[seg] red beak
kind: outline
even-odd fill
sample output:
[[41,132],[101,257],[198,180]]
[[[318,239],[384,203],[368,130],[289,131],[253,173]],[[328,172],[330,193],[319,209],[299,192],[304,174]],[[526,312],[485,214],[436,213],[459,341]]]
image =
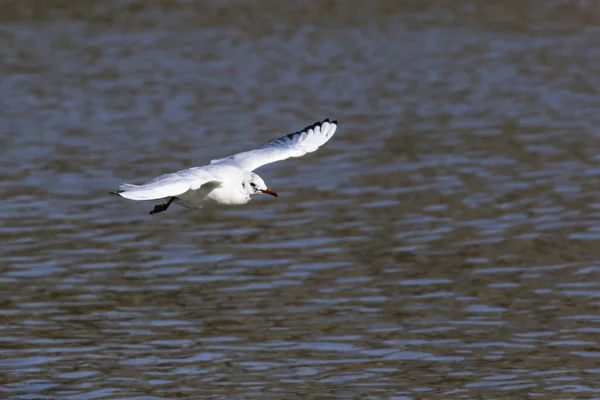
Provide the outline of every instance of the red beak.
[[278,194],[274,191],[268,188],[265,190],[261,190],[263,193],[268,194],[273,196],[278,197]]

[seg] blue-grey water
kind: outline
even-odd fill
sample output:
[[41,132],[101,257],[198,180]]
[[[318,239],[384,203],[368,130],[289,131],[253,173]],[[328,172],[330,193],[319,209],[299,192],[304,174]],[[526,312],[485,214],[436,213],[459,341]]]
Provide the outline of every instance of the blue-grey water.
[[[0,244],[0,398],[13,399],[309,399],[401,399],[600,398],[600,40],[600,5],[593,1],[298,1],[107,1],[11,0],[0,2]],[[265,167],[257,171],[281,197],[259,196],[244,207],[207,212],[171,207],[166,213],[147,215],[155,203],[127,201],[107,194],[122,182],[136,182],[251,148],[328,116],[341,122],[335,137],[317,153]]]

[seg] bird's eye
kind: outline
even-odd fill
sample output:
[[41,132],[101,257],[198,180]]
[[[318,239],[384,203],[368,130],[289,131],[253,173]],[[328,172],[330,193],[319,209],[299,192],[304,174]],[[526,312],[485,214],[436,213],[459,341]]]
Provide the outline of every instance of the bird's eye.
[[252,183],[249,184],[253,187],[257,186],[256,185],[256,184],[252,182]]

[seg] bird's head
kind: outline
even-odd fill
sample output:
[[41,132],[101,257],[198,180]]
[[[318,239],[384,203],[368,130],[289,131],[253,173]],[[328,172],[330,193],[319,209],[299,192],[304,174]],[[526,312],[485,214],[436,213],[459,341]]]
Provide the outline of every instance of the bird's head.
[[260,176],[256,174],[251,172],[247,172],[244,176],[242,183],[243,190],[250,195],[253,195],[262,193],[269,194],[273,196],[278,197],[277,193],[267,187],[264,181]]

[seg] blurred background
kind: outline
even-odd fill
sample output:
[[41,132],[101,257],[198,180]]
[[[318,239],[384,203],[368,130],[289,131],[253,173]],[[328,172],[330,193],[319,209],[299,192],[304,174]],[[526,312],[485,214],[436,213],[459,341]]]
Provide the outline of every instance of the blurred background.
[[[281,1],[0,0],[0,174],[2,178],[0,285],[0,397],[13,399],[316,398],[396,399],[447,398],[588,398],[600,395],[600,265],[600,138],[598,131],[600,68],[600,4],[592,0]],[[209,213],[176,207],[149,217],[154,202],[133,202],[107,195],[121,182],[136,182],[248,149],[327,117],[341,121],[335,138],[316,153],[257,170],[280,197],[259,196],[246,206]]]

